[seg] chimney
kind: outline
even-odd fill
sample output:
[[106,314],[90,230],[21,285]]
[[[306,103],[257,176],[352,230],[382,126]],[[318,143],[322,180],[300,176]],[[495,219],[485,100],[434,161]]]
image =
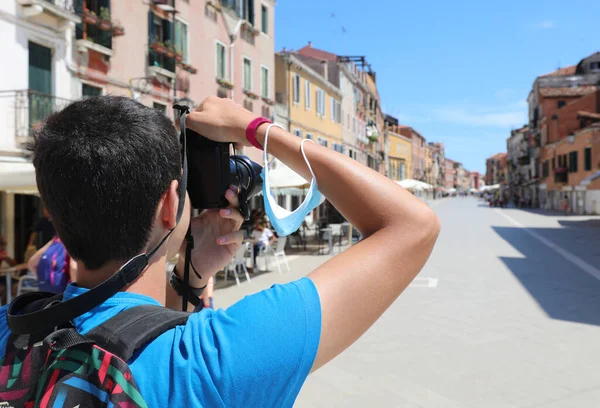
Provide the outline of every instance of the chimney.
[[325,60],[321,61],[321,62],[323,70],[323,77],[326,79],[324,80],[328,80],[328,65],[326,60]]
[[308,48],[310,48],[312,47],[312,41],[308,41],[308,46],[307,44]]

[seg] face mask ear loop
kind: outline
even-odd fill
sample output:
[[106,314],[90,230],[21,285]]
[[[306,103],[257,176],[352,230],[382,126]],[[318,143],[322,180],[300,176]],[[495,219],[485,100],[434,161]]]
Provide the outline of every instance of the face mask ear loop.
[[317,186],[318,188],[318,184],[316,178],[316,177],[307,157],[304,150],[304,143],[308,141],[309,142],[313,143],[315,142],[309,139],[304,139],[301,143],[301,152],[305,161],[306,164],[311,174],[313,180]]

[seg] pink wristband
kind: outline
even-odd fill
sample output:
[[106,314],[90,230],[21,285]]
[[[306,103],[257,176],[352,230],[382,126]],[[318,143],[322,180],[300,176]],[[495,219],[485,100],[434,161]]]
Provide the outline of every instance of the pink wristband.
[[246,138],[252,145],[258,149],[263,150],[263,148],[258,142],[256,138],[256,134],[258,127],[262,124],[267,123],[271,124],[271,121],[263,117],[258,117],[250,122],[246,130]]

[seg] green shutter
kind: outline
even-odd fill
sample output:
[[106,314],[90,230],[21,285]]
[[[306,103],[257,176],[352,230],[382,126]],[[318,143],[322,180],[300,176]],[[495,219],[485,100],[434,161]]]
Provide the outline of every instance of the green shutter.
[[586,171],[590,171],[592,170],[592,166],[591,147],[590,149],[589,147],[584,149],[584,170]]
[[49,95],[52,94],[52,53],[51,49],[29,41],[29,89]]

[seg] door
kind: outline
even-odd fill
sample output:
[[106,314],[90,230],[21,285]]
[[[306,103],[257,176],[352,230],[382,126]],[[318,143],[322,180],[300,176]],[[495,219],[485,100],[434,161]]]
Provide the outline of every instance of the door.
[[53,112],[52,81],[52,50],[48,48],[29,41],[29,92],[28,96],[29,118],[30,129],[35,127]]

